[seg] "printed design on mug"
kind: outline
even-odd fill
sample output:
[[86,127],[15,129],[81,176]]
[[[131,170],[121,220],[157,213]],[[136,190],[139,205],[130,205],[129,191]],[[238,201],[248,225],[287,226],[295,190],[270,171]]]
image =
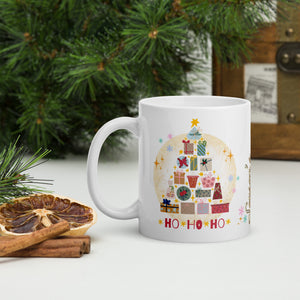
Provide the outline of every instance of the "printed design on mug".
[[220,228],[231,224],[229,213],[230,211],[230,204],[236,191],[236,185],[237,179],[234,155],[227,145],[223,141],[216,137],[205,133],[197,126],[199,123],[198,119],[193,119],[191,129],[187,129],[187,133],[174,136],[164,143],[157,154],[154,166],[154,184],[159,204],[158,208],[162,214],[159,224],[176,226],[189,229],[189,225],[193,224],[207,229]]

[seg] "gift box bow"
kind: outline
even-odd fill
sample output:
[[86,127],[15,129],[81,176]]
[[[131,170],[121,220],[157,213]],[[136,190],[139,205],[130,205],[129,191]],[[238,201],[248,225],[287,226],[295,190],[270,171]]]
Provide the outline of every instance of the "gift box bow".
[[171,201],[172,200],[164,199],[163,200],[163,204],[168,205],[170,205]]
[[215,177],[212,177],[212,173],[210,171],[209,173],[205,175],[203,179],[207,179],[205,178],[210,179],[215,179]]
[[203,140],[205,141],[198,141],[198,145],[201,145],[206,146],[207,145],[207,141]]
[[181,169],[178,169],[174,172],[176,177],[177,174],[179,176],[185,174],[185,171]]
[[213,183],[215,181],[215,177],[214,176],[213,178],[211,173],[201,178],[202,182],[205,183]]
[[210,162],[213,160],[211,159],[202,159],[201,164],[201,165],[205,166]]
[[196,200],[201,204],[202,204],[206,203],[206,199],[204,198],[200,198]]
[[190,140],[185,141],[187,140],[182,140],[182,142],[186,144],[190,143]]

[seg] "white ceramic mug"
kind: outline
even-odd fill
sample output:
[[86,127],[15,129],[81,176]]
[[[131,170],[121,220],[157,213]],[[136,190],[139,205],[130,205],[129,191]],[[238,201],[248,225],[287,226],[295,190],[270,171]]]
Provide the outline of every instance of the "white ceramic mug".
[[[96,206],[105,214],[113,218],[122,219],[139,218],[139,232],[148,237],[167,241],[184,242],[212,242],[229,240],[245,236],[249,231],[250,213],[250,102],[240,98],[208,96],[168,96],[144,99],[139,102],[139,117],[135,118],[123,117],[115,119],[107,123],[98,131],[93,140],[88,154],[88,183],[90,194]],[[103,143],[110,134],[118,129],[127,129],[139,138],[139,199],[128,208],[116,210],[104,204],[97,180],[99,154]]]

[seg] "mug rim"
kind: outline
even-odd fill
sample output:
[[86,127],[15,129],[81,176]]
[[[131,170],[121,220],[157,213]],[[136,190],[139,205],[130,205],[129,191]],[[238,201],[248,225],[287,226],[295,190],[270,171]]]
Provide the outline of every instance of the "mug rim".
[[160,96],[154,97],[144,98],[139,101],[139,104],[157,108],[180,109],[221,109],[238,107],[243,106],[251,106],[250,101],[246,99],[235,97],[224,96],[204,95],[172,95],[170,96]]

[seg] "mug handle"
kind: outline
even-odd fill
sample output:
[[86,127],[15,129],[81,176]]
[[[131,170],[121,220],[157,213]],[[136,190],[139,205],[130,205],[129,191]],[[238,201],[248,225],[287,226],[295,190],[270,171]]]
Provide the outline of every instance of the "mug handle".
[[121,117],[110,121],[100,128],[94,137],[91,144],[88,155],[87,164],[87,174],[88,186],[91,197],[98,209],[107,215],[113,218],[120,219],[130,219],[138,217],[138,200],[128,207],[121,209],[115,209],[111,208],[104,203],[103,198],[101,194],[100,188],[97,181],[98,175],[98,162],[101,149],[104,142],[110,134],[117,130],[121,129],[125,129],[131,132],[138,137],[139,133],[139,118]]

